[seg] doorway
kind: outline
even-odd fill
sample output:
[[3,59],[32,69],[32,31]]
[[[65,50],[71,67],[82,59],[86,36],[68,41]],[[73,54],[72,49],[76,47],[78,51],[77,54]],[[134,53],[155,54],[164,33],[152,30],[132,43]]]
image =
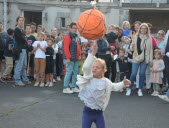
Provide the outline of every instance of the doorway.
[[37,26],[38,25],[42,25],[42,12],[38,12],[28,11],[24,11],[25,23],[25,25],[28,24],[32,23],[30,22],[35,22]]

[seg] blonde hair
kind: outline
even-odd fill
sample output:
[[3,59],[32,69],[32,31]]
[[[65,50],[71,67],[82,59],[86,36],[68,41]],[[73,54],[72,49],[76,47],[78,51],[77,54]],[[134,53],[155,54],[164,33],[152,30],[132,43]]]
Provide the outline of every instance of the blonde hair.
[[42,32],[40,32],[36,34],[38,35],[36,36],[43,35],[44,38],[45,34]]
[[101,63],[105,72],[107,71],[107,68],[105,60],[98,58],[97,59],[96,58],[94,62],[98,62]]
[[122,25],[123,30],[126,23],[127,24],[128,24],[130,30],[131,26],[129,22],[130,21],[124,21]]
[[161,56],[160,59],[162,58],[161,50],[159,49],[155,49],[154,51],[154,55],[157,54],[159,54]]
[[139,31],[137,35],[140,35],[141,31],[141,29],[144,25],[147,29],[147,33],[146,33],[149,38],[150,36],[150,30],[148,25],[146,24],[148,23],[142,23],[140,26]]
[[163,37],[165,37],[165,31],[163,30],[159,30],[158,32],[162,31],[161,32],[163,33]]

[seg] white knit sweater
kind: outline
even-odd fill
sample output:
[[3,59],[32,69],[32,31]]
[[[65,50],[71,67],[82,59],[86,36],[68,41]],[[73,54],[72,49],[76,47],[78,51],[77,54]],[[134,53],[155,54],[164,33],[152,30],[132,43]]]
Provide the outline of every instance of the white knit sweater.
[[[84,74],[83,76],[78,75],[77,77],[77,81],[76,83],[77,85],[80,89],[81,91],[92,78],[93,80],[92,67],[94,60],[95,62],[96,57],[89,53],[87,58],[84,63],[82,70]],[[106,94],[104,98],[103,97],[104,101],[103,100],[104,104],[103,111],[105,110],[109,102],[110,97],[111,95],[111,91],[120,91],[124,86],[123,82],[117,83],[113,83],[108,79],[106,77]]]

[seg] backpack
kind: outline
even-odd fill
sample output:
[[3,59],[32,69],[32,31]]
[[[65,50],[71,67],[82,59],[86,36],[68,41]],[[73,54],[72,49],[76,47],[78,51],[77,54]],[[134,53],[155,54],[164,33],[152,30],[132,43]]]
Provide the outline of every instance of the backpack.
[[0,32],[0,50],[3,51],[6,47],[6,41],[8,37],[8,34],[6,32],[2,32],[1,34]]

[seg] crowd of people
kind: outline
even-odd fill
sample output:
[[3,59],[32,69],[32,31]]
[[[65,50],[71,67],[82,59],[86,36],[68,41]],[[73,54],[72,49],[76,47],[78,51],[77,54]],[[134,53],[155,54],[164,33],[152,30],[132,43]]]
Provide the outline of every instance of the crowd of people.
[[[58,32],[57,28],[53,27],[49,33],[45,31],[45,28],[41,25],[36,26],[36,23],[32,23],[24,25],[25,20],[24,17],[19,16],[16,20],[16,25],[14,29],[10,28],[5,32],[3,32],[3,24],[0,22],[0,72],[2,82],[8,82],[12,81],[19,86],[24,86],[31,83],[31,81],[35,81],[34,86],[47,87],[52,87],[56,81],[61,81],[63,78],[63,93],[69,93],[80,92],[80,90],[76,83],[78,74],[83,76],[83,72],[82,67],[88,54],[92,52],[91,46],[95,43],[97,43],[98,48],[96,56],[104,60],[107,68],[104,76],[115,83],[122,81],[124,76],[132,82],[126,90],[126,96],[131,96],[133,85],[136,85],[138,96],[143,96],[143,88],[145,88],[147,93],[151,93],[151,96],[158,96],[165,101],[169,101],[169,93],[168,89],[169,81],[169,30],[165,36],[164,30],[159,30],[155,37],[150,33],[153,26],[149,23],[142,23],[138,20],[131,25],[128,21],[124,21],[122,27],[120,27],[113,25],[109,26],[106,34],[102,38],[95,40],[88,40],[78,34],[76,23],[74,22],[67,26],[66,30],[63,32]],[[160,90],[166,91],[168,93],[164,96],[160,96]],[[124,89],[120,90],[124,92]]]

